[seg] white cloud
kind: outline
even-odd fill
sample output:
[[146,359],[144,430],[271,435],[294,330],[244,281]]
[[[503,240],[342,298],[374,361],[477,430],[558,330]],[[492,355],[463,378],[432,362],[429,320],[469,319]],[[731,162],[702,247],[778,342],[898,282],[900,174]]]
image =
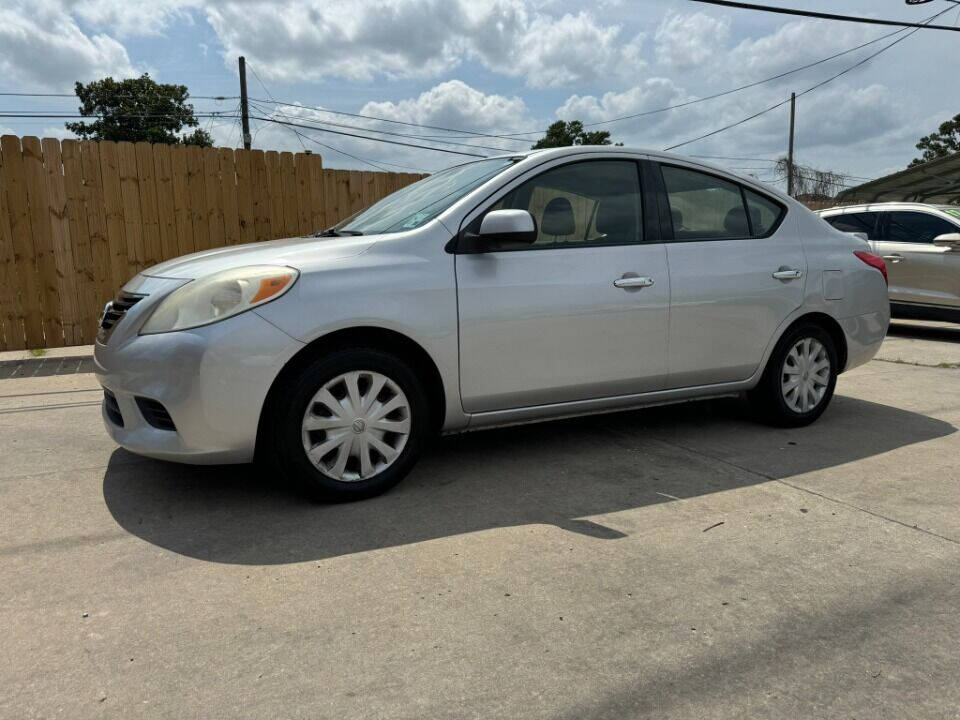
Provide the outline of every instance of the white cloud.
[[71,90],[75,80],[87,81],[109,75],[116,77],[129,77],[137,74],[123,45],[106,34],[87,35],[79,27],[74,19],[56,2],[42,0],[34,3],[17,2],[0,9],[0,71],[7,86]]
[[287,82],[307,80],[314,81],[332,77],[364,82],[379,78],[434,78],[455,68],[466,59],[475,59],[498,74],[523,78],[531,87],[551,87],[591,80],[623,71],[624,59],[638,70],[641,35],[620,46],[620,25],[603,24],[587,11],[551,16],[520,0],[496,0],[487,4],[461,0],[315,0],[277,3],[233,1],[207,5],[206,16],[221,40],[227,59],[245,54],[266,78]]
[[473,52],[487,67],[501,74],[524,77],[528,85],[535,87],[553,87],[597,79],[606,73],[618,75],[624,70],[621,60],[628,60],[633,72],[641,69],[639,57],[643,36],[639,35],[622,47],[618,43],[621,28],[615,25],[601,25],[589,14],[582,11],[575,15],[568,13],[558,18],[538,14],[531,16],[521,10],[509,15],[510,23],[505,22],[506,14],[494,12],[477,25],[470,43]]
[[123,37],[160,34],[173,20],[192,20],[190,10],[202,6],[202,0],[151,0],[147,2],[140,0],[80,0],[72,5],[72,11],[86,22],[99,28],[107,28],[116,35]]
[[507,97],[495,94],[485,94],[458,80],[452,80],[440,84],[422,93],[416,98],[402,100],[398,102],[369,102],[360,110],[361,114],[427,125],[456,128],[469,128],[482,131],[499,130],[504,132],[530,125],[531,121],[524,101],[518,97]]
[[[756,79],[772,75],[813,62],[863,43],[865,37],[849,24],[805,20],[788,22],[772,33],[758,38],[747,38],[724,54],[724,66],[729,72]],[[852,64],[856,58],[852,55],[837,62]]]
[[[370,101],[360,109],[359,114],[396,121],[488,132],[525,131],[536,125],[521,98],[482,93],[457,79],[439,84],[415,97],[398,101]],[[382,164],[398,164],[410,169],[432,171],[471,157],[354,138],[302,127],[293,128],[306,136],[301,138],[289,127],[273,123],[256,130],[254,146],[301,151],[301,141],[310,149],[323,155],[326,165],[333,167],[356,167],[370,169],[369,165],[318,145],[309,138],[350,154]],[[453,151],[489,155],[493,147],[511,151],[526,149],[528,142],[512,142],[494,138],[445,133],[362,118],[337,116],[315,107],[279,107],[271,114],[272,118],[304,125],[323,124],[335,131],[368,133],[372,130],[383,130],[404,135],[377,135],[385,139],[418,145],[442,147]],[[439,142],[446,135],[454,144]]]
[[730,22],[727,18],[719,19],[701,12],[689,14],[668,14],[661,23],[655,34],[655,45],[657,61],[664,67],[679,70],[688,70],[699,67],[709,61],[715,61],[726,43],[729,36]]

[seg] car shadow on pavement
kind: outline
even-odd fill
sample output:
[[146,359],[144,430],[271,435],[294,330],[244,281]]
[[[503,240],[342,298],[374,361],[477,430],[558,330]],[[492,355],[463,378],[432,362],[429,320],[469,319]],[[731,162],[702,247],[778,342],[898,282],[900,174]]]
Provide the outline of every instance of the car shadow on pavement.
[[103,492],[107,507],[120,526],[150,543],[190,557],[225,563],[274,564],[315,560],[502,527],[546,523],[607,540],[624,536],[619,532],[590,521],[589,517],[757,484],[848,463],[956,432],[947,422],[885,405],[837,396],[828,412],[810,428],[774,429],[751,421],[735,401],[711,401],[478,432],[438,439],[409,477],[391,492],[368,501],[333,505],[312,504],[292,494],[283,483],[254,466],[195,467],[148,460],[131,463],[132,455],[119,448],[112,456],[104,477]]
[[960,323],[953,326],[941,325],[928,325],[911,323],[907,321],[893,320],[889,326],[887,334],[898,337],[946,342],[960,343]]

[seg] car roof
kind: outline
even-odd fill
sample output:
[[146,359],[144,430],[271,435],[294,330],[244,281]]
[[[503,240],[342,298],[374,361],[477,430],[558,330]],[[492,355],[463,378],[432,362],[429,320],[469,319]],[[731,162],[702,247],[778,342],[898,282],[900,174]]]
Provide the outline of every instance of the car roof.
[[885,211],[897,209],[902,210],[930,211],[941,212],[948,210],[957,211],[957,206],[901,201],[888,201],[879,203],[866,203],[838,206],[818,210],[817,213],[822,215],[831,214],[829,215],[851,212],[870,212]]
[[754,186],[765,194],[774,196],[781,201],[796,203],[796,201],[777,189],[751,176],[741,175],[723,167],[695,158],[678,154],[642,148],[613,145],[577,145],[555,148],[536,149],[513,153],[506,153],[494,157],[526,159],[535,157],[544,160],[586,154],[605,155],[627,154],[645,156],[655,160],[681,163],[699,168],[711,173],[727,177],[736,182]]

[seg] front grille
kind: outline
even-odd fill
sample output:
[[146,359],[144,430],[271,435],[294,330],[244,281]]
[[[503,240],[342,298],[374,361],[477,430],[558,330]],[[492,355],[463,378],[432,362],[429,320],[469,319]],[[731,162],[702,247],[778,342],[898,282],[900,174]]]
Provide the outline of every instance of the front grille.
[[115,395],[108,390],[104,389],[104,408],[109,420],[119,427],[124,427],[124,421]]
[[106,337],[115,326],[135,304],[145,296],[128,293],[121,291],[115,299],[107,304],[100,321],[99,339],[104,340]]
[[138,407],[146,422],[155,428],[168,431],[176,431],[175,425],[171,417],[165,407],[158,401],[142,397],[136,397],[135,400]]

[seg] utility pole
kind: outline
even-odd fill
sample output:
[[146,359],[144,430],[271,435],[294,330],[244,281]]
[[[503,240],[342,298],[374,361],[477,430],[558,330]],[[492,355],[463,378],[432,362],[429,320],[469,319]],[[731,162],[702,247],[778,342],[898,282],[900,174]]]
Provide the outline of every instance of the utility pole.
[[794,178],[795,174],[794,153],[795,115],[795,106],[796,94],[791,92],[790,111],[789,144],[787,166],[788,173],[787,176],[787,194],[792,197],[794,192]]
[[243,141],[244,150],[251,150],[251,138],[249,126],[249,114],[246,77],[245,60],[244,56],[239,56],[239,63],[240,93],[241,114]]

